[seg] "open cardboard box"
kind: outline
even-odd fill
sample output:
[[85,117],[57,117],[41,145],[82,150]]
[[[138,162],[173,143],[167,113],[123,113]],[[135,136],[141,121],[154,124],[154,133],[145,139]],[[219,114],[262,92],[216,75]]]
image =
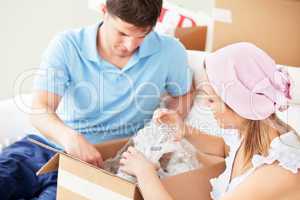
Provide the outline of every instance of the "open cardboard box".
[[[110,173],[79,160],[63,152],[58,151],[36,141],[31,141],[46,148],[57,152],[48,163],[45,164],[36,174],[40,175],[58,170],[57,200],[65,199],[82,200],[94,199],[117,200],[139,200],[143,199],[137,185],[129,182]],[[211,188],[209,181],[210,179],[219,175],[224,170],[225,165],[222,159],[203,154],[199,154],[199,160],[205,165],[200,169],[165,178],[161,180],[166,189],[175,200],[209,200]],[[117,152],[127,141],[127,139],[121,139],[95,145],[96,147],[101,153],[104,160],[113,157]],[[197,136],[192,136],[189,140],[197,147]]]

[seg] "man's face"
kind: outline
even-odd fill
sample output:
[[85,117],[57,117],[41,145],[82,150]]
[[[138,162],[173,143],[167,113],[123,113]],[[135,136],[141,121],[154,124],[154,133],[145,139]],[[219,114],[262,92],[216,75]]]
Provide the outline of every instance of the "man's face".
[[115,17],[106,12],[104,16],[104,25],[103,23],[104,28],[105,40],[107,48],[109,48],[110,52],[113,56],[122,57],[128,57],[132,55],[138,48],[141,44],[149,32],[151,31],[152,27],[144,28],[137,27],[124,21],[117,17]]

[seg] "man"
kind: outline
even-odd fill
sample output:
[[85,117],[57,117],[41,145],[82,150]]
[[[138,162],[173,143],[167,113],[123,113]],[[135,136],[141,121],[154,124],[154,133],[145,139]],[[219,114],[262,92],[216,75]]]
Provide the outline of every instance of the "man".
[[96,166],[101,167],[103,163],[101,153],[94,148],[93,144],[113,139],[131,136],[147,122],[151,119],[153,112],[160,103],[160,98],[165,92],[174,97],[168,106],[184,116],[191,104],[190,92],[192,77],[187,64],[187,58],[184,48],[176,40],[159,35],[152,31],[160,14],[163,0],[108,0],[104,9],[103,22],[93,26],[76,30],[66,31],[56,36],[49,45],[42,59],[40,74],[35,81],[35,89],[32,106],[39,114],[31,116],[32,125],[39,130],[40,134],[30,135],[5,149],[0,156],[0,196],[1,200],[22,198],[55,199],[57,173],[52,173],[37,177],[34,173],[52,157],[54,153],[28,142],[28,138],[32,138],[56,148],[64,150],[68,153]]

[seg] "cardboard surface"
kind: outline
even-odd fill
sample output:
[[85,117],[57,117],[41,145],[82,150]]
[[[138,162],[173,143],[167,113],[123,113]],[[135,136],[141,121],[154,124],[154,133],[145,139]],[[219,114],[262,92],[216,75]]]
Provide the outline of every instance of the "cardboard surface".
[[246,41],[254,43],[259,47],[263,49],[274,58],[277,63],[280,64],[294,66],[300,66],[300,0],[294,0],[243,0],[235,1],[233,0],[215,0],[215,6],[218,10],[218,19],[223,16],[223,20],[216,21],[214,26],[213,45],[213,51],[232,43],[242,41]]
[[188,51],[189,50],[195,50],[204,51],[206,46],[207,28],[206,26],[195,26],[197,27],[183,28],[177,28],[175,32],[175,37],[179,39]]
[[[82,196],[77,193],[76,193],[64,188],[65,187],[58,186],[57,190],[57,194],[64,194],[63,199],[68,200],[89,200],[89,199]],[[61,197],[57,197],[57,200],[62,200],[62,198]]]
[[119,140],[114,140],[99,144],[95,145],[95,146],[100,153],[101,151],[101,153],[103,160],[105,160],[109,158],[113,158],[120,149],[127,143],[128,139],[121,139]]
[[[42,167],[41,174],[58,169],[58,182],[57,199],[76,199],[80,200],[95,199],[118,200],[141,200],[143,199],[138,189],[137,185],[133,184],[110,173],[79,160],[62,152],[58,152],[47,164]],[[224,170],[225,166],[223,160],[211,159],[215,162],[208,162],[205,166],[200,169],[181,174],[163,179],[162,182],[167,191],[168,191],[175,200],[209,200],[211,188],[209,181],[210,179],[219,175]],[[96,145],[96,147],[101,153],[104,159],[107,159],[114,156],[117,152],[127,142],[127,138],[122,140],[116,140]],[[193,138],[194,140],[198,138]]]
[[[97,196],[102,197],[109,196],[113,196],[117,199],[133,199],[136,188],[136,186],[115,176],[100,169],[91,166],[87,166],[85,163],[77,161],[67,156],[61,155],[60,160],[58,180],[58,186],[74,193],[79,194],[85,198],[89,199],[94,198]],[[57,193],[57,199],[65,199],[65,193]]]
[[60,154],[58,153],[56,154],[40,169],[39,170],[36,174],[38,175],[42,175],[50,172],[57,171],[57,170],[59,166],[59,160]]
[[210,178],[218,176],[224,169],[224,163],[222,162],[217,164],[208,166],[201,169],[177,175],[178,176],[168,177],[162,180],[163,185],[175,200],[211,200],[210,194],[211,186],[209,182]]

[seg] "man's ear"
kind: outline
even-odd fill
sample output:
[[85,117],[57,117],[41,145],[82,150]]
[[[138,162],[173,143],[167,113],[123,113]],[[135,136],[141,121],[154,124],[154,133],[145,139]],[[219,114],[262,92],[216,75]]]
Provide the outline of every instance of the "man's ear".
[[107,8],[106,4],[101,4],[100,7],[100,9],[102,13],[106,13],[107,12]]
[[101,16],[103,17],[107,12],[107,8],[106,4],[102,3],[99,5],[99,11]]

